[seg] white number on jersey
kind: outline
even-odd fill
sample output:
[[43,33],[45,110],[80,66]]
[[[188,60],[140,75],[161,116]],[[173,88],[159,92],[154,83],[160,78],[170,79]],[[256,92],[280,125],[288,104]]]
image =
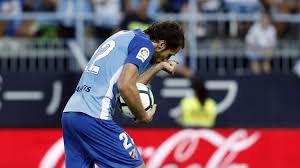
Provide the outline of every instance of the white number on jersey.
[[123,146],[126,150],[130,148],[131,146],[132,148],[132,143],[128,142],[128,137],[126,133],[124,132],[119,135],[119,140],[123,141]]
[[93,60],[92,64],[88,65],[85,69],[85,71],[90,72],[96,74],[98,74],[100,69],[100,67],[95,65],[96,61],[97,61],[103,58],[109,54],[113,49],[114,48],[116,43],[114,42],[116,41],[112,40],[107,42],[102,45],[95,51],[93,56],[96,55],[97,55],[95,59]]

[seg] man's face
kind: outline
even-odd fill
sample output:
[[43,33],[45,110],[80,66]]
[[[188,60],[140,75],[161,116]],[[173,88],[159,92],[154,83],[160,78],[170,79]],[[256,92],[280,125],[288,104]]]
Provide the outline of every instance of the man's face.
[[154,55],[151,60],[151,64],[155,64],[160,63],[160,62],[169,60],[169,58],[177,53],[180,49],[181,48],[178,48],[174,50],[170,49],[165,49],[161,51],[155,51]]
[[270,20],[268,16],[267,15],[263,15],[261,18],[261,23],[264,28],[267,28],[270,24]]

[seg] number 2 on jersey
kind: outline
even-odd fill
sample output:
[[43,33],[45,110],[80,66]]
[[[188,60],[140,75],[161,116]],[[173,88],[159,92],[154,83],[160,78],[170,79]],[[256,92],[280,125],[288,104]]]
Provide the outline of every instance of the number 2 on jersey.
[[[129,139],[126,133],[124,132],[119,135],[119,140],[123,141],[123,146],[126,150],[130,148],[131,146],[132,148],[132,143],[129,142]],[[132,142],[133,142],[133,141],[131,138]]]
[[115,41],[113,40],[111,40],[107,42],[102,45],[95,51],[94,55],[97,55],[95,59],[94,59],[92,63],[85,68],[85,71],[90,72],[96,74],[98,74],[100,69],[100,67],[95,65],[96,61],[97,61],[105,57],[112,51],[115,46]]

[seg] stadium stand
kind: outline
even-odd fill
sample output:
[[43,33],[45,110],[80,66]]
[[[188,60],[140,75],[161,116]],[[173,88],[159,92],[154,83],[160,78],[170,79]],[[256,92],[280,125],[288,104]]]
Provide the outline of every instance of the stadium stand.
[[[5,13],[10,5],[2,2],[0,17],[3,29],[0,47],[4,48],[0,54],[1,60],[1,71],[50,71],[73,70],[75,65],[69,65],[75,62],[73,53],[67,44],[72,36],[66,35],[74,30],[74,36],[73,38],[83,52],[86,59],[90,56],[101,40],[98,36],[95,38],[91,30],[96,16],[91,8],[82,1],[71,1],[66,4],[53,2],[43,3],[34,6],[27,1],[14,4],[12,3],[20,1],[11,1],[12,9],[16,8],[15,12]],[[184,8],[189,8],[180,13],[176,13],[171,10],[164,12],[166,3],[162,9],[158,8],[156,14],[153,18],[157,20],[172,19],[181,21],[186,27],[187,42],[188,46],[185,51],[189,64],[192,69],[201,73],[205,73],[209,72],[222,74],[227,73],[247,73],[247,61],[244,57],[244,49],[243,40],[244,36],[240,36],[240,23],[245,22],[254,23],[259,17],[259,12],[252,13],[246,12],[235,13],[227,10],[228,2],[212,12],[202,12],[202,5],[206,5],[193,0],[191,0],[186,3]],[[295,62],[299,54],[299,41],[294,41],[300,36],[299,29],[300,18],[298,16],[297,10],[293,9],[294,13],[274,13],[273,7],[269,7],[272,12],[272,18],[275,23],[284,23],[291,27],[284,37],[278,37],[278,44],[274,52],[274,58],[272,59],[273,71],[277,73],[290,73]],[[211,36],[206,36],[204,23],[215,23],[217,32]],[[60,5],[70,5],[79,12],[70,13],[62,13]],[[18,26],[28,31],[21,33],[17,32]],[[121,14],[125,17],[125,11]],[[32,38],[21,39],[25,37],[30,37]],[[42,66],[42,64],[47,64],[47,66]],[[58,27],[55,25],[62,25]]]

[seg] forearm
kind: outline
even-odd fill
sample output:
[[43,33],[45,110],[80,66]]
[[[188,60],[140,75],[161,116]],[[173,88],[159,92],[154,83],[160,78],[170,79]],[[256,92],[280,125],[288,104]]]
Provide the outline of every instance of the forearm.
[[152,119],[148,117],[148,115],[145,111],[141,102],[138,90],[136,84],[138,77],[138,72],[136,66],[133,64],[125,64],[119,78],[118,83],[118,87],[120,95],[128,106],[132,113],[140,123],[146,123]]
[[146,85],[151,81],[160,70],[162,70],[162,68],[163,68],[161,64],[155,64],[142,74],[140,76],[138,79],[138,82],[141,83],[145,84]]
[[148,119],[148,117],[142,105],[138,92],[137,88],[135,84],[128,84],[127,86],[121,89],[120,90],[120,96],[123,98],[130,110],[136,118],[139,121],[143,123],[144,122],[146,123]]
[[192,70],[188,67],[183,65],[178,65],[174,73],[174,74],[179,75],[180,75],[187,78],[191,78],[193,74]]
[[257,48],[258,47],[254,47],[256,46],[252,44],[247,42],[246,44],[246,48],[252,50],[256,50]]

